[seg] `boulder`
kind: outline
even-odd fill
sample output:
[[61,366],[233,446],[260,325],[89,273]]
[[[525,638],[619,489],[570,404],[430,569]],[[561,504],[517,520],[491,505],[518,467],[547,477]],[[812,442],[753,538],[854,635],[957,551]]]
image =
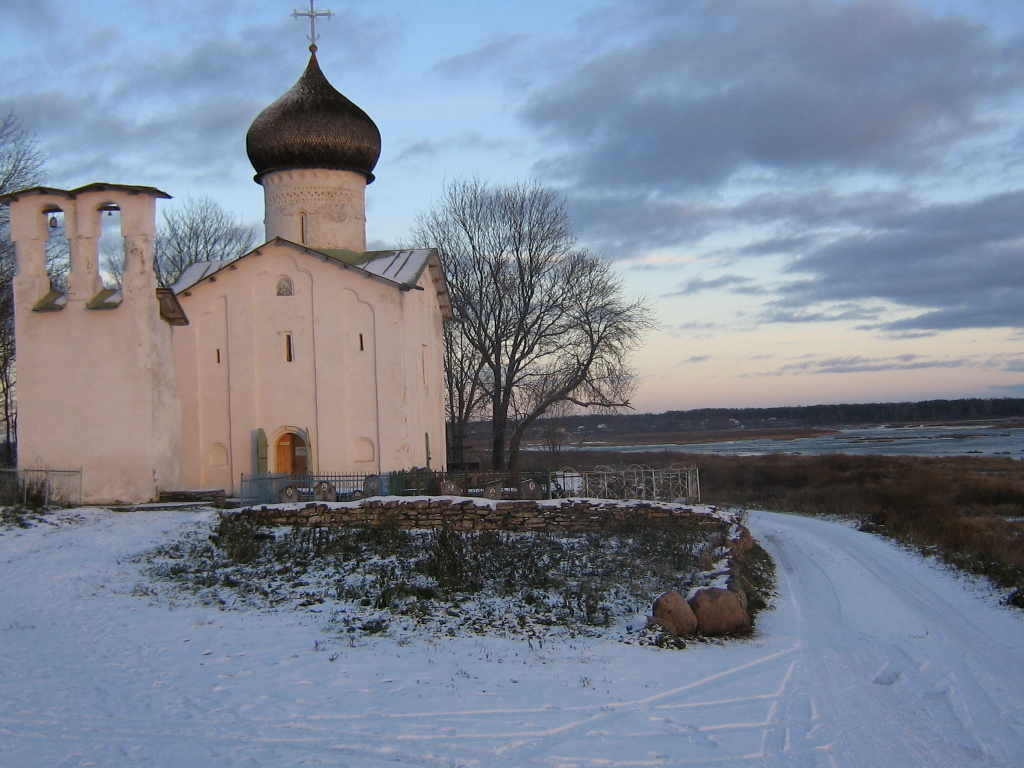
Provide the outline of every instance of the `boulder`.
[[717,635],[738,634],[750,631],[751,621],[748,613],[742,606],[737,596],[731,590],[718,588],[705,588],[697,591],[688,602],[696,618],[698,631],[704,635]]
[[744,554],[754,546],[755,541],[750,532],[745,526],[738,525],[738,534],[730,543],[733,554],[738,555]]
[[656,623],[678,636],[687,636],[695,633],[699,622],[687,601],[677,592],[671,591],[663,594],[654,601],[653,607],[654,619]]
[[749,611],[748,598],[745,584],[746,580],[741,576],[731,576],[728,581],[728,590],[734,594],[739,600],[740,604],[744,611]]

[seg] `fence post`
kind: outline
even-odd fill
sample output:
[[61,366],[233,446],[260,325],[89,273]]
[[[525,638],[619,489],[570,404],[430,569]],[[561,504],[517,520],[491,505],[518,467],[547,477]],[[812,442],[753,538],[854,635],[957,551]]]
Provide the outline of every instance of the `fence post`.
[[49,469],[45,470],[44,483],[44,507],[50,507],[50,493],[51,473]]

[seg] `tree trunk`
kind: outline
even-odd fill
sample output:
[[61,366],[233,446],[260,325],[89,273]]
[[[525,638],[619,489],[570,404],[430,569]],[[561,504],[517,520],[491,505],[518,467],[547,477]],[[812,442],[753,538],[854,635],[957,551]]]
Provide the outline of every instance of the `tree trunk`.
[[500,471],[504,469],[505,461],[505,445],[508,416],[508,405],[505,401],[500,390],[496,388],[496,392],[492,398],[492,447],[491,468],[495,471]]

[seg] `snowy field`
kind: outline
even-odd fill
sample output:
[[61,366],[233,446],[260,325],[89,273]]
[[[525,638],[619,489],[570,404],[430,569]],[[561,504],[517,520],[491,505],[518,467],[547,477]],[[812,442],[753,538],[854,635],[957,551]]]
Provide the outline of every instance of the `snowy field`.
[[75,511],[78,522],[0,532],[0,767],[31,766],[671,766],[1024,766],[1024,619],[888,542],[835,523],[764,513],[751,514],[750,527],[778,562],[781,594],[775,611],[761,613],[755,638],[669,651],[598,639],[537,644],[499,639],[365,638],[353,644],[324,632],[325,616],[308,611],[244,612],[201,607],[170,608],[147,597],[132,555],[210,520],[213,513]]

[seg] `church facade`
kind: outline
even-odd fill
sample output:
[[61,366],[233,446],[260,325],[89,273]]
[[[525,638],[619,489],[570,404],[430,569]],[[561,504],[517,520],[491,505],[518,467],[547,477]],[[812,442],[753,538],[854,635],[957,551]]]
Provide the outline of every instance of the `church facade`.
[[[157,200],[167,195],[151,187],[93,184],[70,191],[39,187],[7,195],[19,269],[14,282],[18,381],[18,464],[83,469],[83,497],[88,502],[147,502],[163,491],[209,489],[238,493],[242,474],[272,472],[370,474],[419,466],[443,468],[445,453],[442,331],[452,314],[442,267],[434,249],[365,251],[365,191],[380,153],[380,135],[369,116],[329,85],[314,54],[298,83],[257,117],[247,134],[247,152],[264,191],[266,243],[233,260],[193,263],[169,289],[158,288],[152,262]],[[105,288],[99,266],[100,216],[118,209],[126,257],[120,288]],[[47,221],[61,214],[70,246],[70,270],[63,290],[54,289],[46,270]]]

